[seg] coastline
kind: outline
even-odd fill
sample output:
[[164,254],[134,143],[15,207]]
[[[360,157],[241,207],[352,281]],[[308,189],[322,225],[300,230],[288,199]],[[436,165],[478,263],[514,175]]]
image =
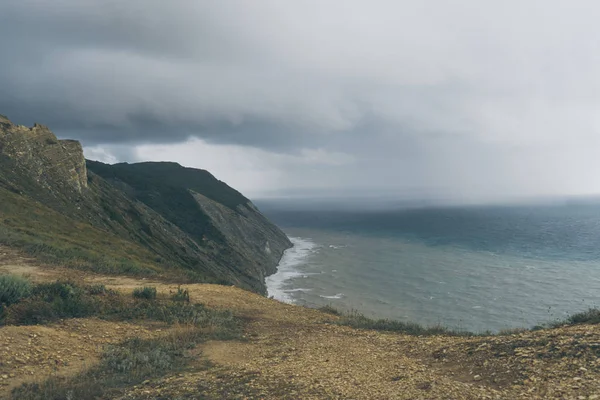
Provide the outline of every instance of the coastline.
[[305,262],[307,258],[313,253],[317,246],[311,239],[307,238],[293,237],[288,237],[294,246],[285,250],[277,267],[277,272],[265,278],[265,283],[267,290],[267,297],[273,298],[281,302],[291,304],[296,303],[290,293],[297,291],[309,290],[300,288],[286,289],[286,286],[290,280],[304,275],[297,267]]

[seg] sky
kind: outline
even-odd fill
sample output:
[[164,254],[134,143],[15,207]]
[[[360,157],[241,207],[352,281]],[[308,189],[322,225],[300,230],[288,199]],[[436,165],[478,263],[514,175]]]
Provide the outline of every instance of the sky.
[[176,161],[183,165],[205,169],[252,198],[319,196],[384,196],[388,198],[439,199],[469,203],[542,196],[599,194],[600,182],[600,3],[594,1],[510,0],[491,2],[476,0],[296,0],[126,0],[0,0],[0,113],[21,124],[43,123],[61,137],[81,140],[87,157],[105,162]]

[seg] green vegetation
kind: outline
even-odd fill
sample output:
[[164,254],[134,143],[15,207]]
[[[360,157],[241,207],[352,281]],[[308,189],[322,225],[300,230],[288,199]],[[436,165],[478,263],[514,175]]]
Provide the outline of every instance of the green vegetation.
[[[427,327],[411,322],[405,322],[388,319],[371,319],[356,311],[345,313],[341,313],[336,310],[341,317],[336,323],[358,329],[366,329],[395,332],[411,335],[418,336],[445,335],[454,336],[474,336],[475,334],[470,332],[450,329],[439,325]],[[328,312],[334,314],[332,312],[329,307]]]
[[[198,344],[209,339],[227,340],[240,338],[241,322],[229,311],[209,309],[200,304],[192,304],[174,299],[158,300],[156,294],[156,288],[141,288],[138,293],[154,293],[149,297],[136,298],[122,295],[101,285],[80,285],[73,282],[58,282],[34,285],[30,292],[4,309],[0,317],[0,324],[33,324],[50,322],[59,318],[85,317],[92,316],[112,320],[148,319],[178,325],[178,328],[159,338],[151,339],[134,338],[106,348],[98,365],[72,378],[51,377],[43,383],[25,384],[12,390],[13,399],[48,399],[113,398],[122,389],[149,379],[162,376],[190,368],[190,360],[198,360],[198,355],[191,357],[191,351]],[[186,293],[189,299],[188,290],[179,290],[179,294]],[[209,367],[206,363],[199,367]]]
[[186,191],[192,190],[234,210],[240,205],[246,204],[249,200],[240,193],[215,177],[206,170],[187,168],[172,162],[145,162],[132,164],[122,163],[111,165],[88,160],[87,165],[88,169],[106,179],[117,179],[140,191],[157,191],[161,188],[182,189]]
[[13,275],[0,275],[0,307],[5,306],[9,306],[16,303],[30,295],[32,288],[31,282],[21,277]]
[[[174,163],[149,163],[108,165],[91,161],[87,162],[87,177],[83,168],[84,159],[80,146],[72,141],[58,141],[52,133],[44,128],[34,135],[28,130],[6,122],[0,129],[0,212],[0,244],[18,249],[42,262],[104,274],[144,276],[157,276],[172,281],[233,284],[264,293],[264,285],[252,266],[264,267],[253,255],[232,245],[244,235],[223,229],[223,225],[206,214],[195,198],[197,193],[237,212],[240,206],[248,203],[248,199],[206,171],[183,167]],[[226,237],[233,234],[235,240]]]
[[133,190],[132,195],[187,233],[199,243],[203,243],[203,238],[208,237],[219,243],[225,242],[223,236],[209,221],[208,217],[199,206],[189,190],[199,193],[235,211],[238,206],[248,203],[248,199],[204,170],[185,168],[176,163],[162,162],[150,162],[131,164],[124,163],[109,165],[94,161],[87,161],[87,166],[89,170],[112,182],[123,182]]
[[561,323],[557,323],[558,326],[563,325],[593,324],[600,324],[600,309],[591,308],[586,311],[574,314],[569,317],[565,321]]
[[151,252],[133,243],[109,234],[86,223],[71,219],[33,200],[0,187],[0,244],[20,249],[29,255],[37,258],[43,262],[102,273],[147,276],[155,275],[161,268],[155,263],[156,256]]
[[329,314],[338,316],[342,316],[343,314],[342,312],[330,305],[326,305],[319,308],[318,309],[323,312]]
[[174,301],[180,301],[189,303],[190,301],[190,297],[189,292],[187,289],[183,289],[180,287],[178,287],[177,292],[176,292],[171,295],[171,299]]
[[[0,153],[0,244],[15,248],[43,262],[83,270],[106,274],[142,276],[153,276],[158,275],[186,282],[205,282],[216,283],[217,279],[190,250],[198,246],[189,239],[183,243],[167,239],[173,236],[156,235],[147,222],[154,221],[160,216],[131,200],[122,192],[96,176],[90,175],[88,181],[89,189],[83,194],[76,194],[61,186],[64,177],[58,169],[54,170],[56,183],[50,188],[42,186],[30,176],[30,172],[5,155]],[[163,221],[163,225],[159,224],[168,235],[174,229]]]
[[[118,395],[121,389],[138,384],[146,380],[163,376],[184,370],[189,367],[191,359],[190,350],[203,341],[212,338],[197,329],[183,329],[178,332],[170,334],[158,339],[145,340],[138,338],[128,340],[116,346],[111,346],[105,349],[100,364],[83,373],[69,379],[53,377],[40,384],[25,384],[12,390],[12,399],[29,400],[114,398]],[[205,363],[195,368],[206,368],[210,365]]]
[[231,312],[208,309],[203,304],[191,304],[187,302],[175,301],[170,299],[158,300],[156,296],[149,298],[138,298],[125,296],[106,288],[102,285],[82,285],[67,281],[41,284],[34,286],[28,296],[24,296],[18,301],[0,310],[0,325],[27,325],[48,323],[59,319],[88,317],[93,316],[104,319],[117,321],[128,320],[152,320],[172,324],[190,325],[206,328],[225,338],[235,336],[239,329],[239,322]]
[[[358,329],[365,329],[403,333],[408,335],[421,336],[441,335],[452,336],[485,336],[494,335],[493,333],[489,331],[476,333],[462,330],[452,329],[440,325],[430,326],[423,326],[416,323],[399,321],[388,319],[372,319],[365,316],[361,313],[357,311],[343,312],[329,305],[318,308],[320,311],[340,317],[335,323]],[[558,327],[563,326],[583,324],[600,324],[600,309],[591,308],[586,311],[571,315],[566,320],[550,322],[542,325],[537,325],[530,328],[517,328],[501,330],[496,335],[501,336],[505,336],[517,334],[524,332]]]
[[0,244],[21,250],[26,254],[45,263],[58,265],[76,269],[111,275],[127,275],[149,277],[160,275],[164,278],[185,282],[198,282],[231,284],[229,280],[216,278],[205,271],[196,271],[177,266],[182,264],[175,260],[171,263],[150,250],[84,222],[67,217],[28,197],[3,188],[0,181]]
[[133,293],[133,297],[143,299],[156,299],[157,295],[157,289],[154,287],[144,287],[142,288],[138,288],[134,289]]

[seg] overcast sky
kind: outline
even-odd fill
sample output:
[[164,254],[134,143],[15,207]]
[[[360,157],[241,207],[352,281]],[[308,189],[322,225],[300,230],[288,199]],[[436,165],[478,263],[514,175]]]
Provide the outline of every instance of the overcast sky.
[[468,202],[520,197],[600,193],[600,3],[593,1],[504,1],[296,0],[168,0],[2,0],[0,7],[0,112],[20,124],[44,123],[60,137],[82,140],[88,158],[112,162],[122,161],[167,160],[206,169],[252,198],[286,195],[382,194],[400,197],[439,197]]

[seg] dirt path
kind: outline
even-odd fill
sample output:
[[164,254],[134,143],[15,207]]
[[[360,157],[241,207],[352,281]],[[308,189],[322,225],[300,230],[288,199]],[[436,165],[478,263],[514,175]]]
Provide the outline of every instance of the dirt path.
[[[581,326],[495,337],[462,338],[450,337],[414,337],[396,334],[357,330],[335,324],[336,317],[306,308],[284,304],[233,287],[199,285],[184,285],[190,292],[192,300],[213,307],[230,309],[248,321],[243,340],[231,342],[212,341],[203,345],[197,369],[158,379],[130,389],[122,399],[255,399],[534,399],[600,399],[600,330],[598,326]],[[71,374],[87,367],[96,360],[103,344],[137,335],[146,337],[159,334],[157,325],[117,324],[96,320],[70,320],[62,323],[41,327],[0,327],[0,372],[1,398],[8,388],[28,379],[39,379],[50,373]],[[27,274],[41,281],[70,276],[125,291],[144,285],[154,285],[164,294],[176,289],[176,285],[129,278],[99,276],[61,269],[38,266],[30,260],[15,260],[0,265],[0,269]],[[206,358],[214,365],[210,368],[205,368]]]

